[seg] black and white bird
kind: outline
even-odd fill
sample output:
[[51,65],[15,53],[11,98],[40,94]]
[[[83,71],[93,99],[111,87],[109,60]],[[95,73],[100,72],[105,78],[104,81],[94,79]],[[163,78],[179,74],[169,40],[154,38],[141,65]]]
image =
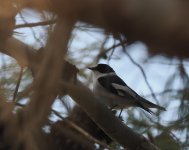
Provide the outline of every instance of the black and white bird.
[[132,106],[137,107],[139,107],[150,113],[154,113],[148,108],[155,108],[166,111],[164,110],[166,109],[162,107],[151,102],[140,96],[133,90],[118,76],[117,76],[115,72],[109,65],[105,64],[98,64],[97,66],[87,68],[93,71],[93,91],[96,96],[101,100],[101,102],[112,109],[121,109],[127,108]]

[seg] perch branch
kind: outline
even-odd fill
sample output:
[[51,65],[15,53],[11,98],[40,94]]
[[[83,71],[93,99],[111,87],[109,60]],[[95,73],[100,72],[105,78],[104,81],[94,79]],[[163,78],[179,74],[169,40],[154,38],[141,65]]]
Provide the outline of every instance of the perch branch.
[[68,94],[85,110],[88,114],[99,126],[102,130],[114,140],[121,144],[123,147],[131,149],[135,149],[152,150],[156,150],[159,149],[152,144],[146,139],[142,136],[134,132],[128,127],[121,122],[121,120],[112,115],[112,112],[108,109],[94,97],[90,90],[81,84],[79,85],[72,85],[63,83],[66,85],[68,89]]

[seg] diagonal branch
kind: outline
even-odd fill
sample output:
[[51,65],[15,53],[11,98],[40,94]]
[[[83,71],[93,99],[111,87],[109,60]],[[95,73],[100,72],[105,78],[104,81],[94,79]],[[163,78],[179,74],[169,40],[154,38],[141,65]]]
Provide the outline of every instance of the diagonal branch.
[[0,46],[0,52],[1,52],[15,59],[16,59],[16,60],[20,66],[25,67],[25,66],[29,66],[31,60],[30,59],[31,57],[32,59],[35,54],[36,54],[34,49],[17,39],[13,37],[10,38],[5,41],[5,43],[1,43]]
[[158,101],[151,86],[150,83],[149,83],[145,72],[141,65],[136,62],[130,55],[126,50],[124,51],[127,56],[128,56],[132,63],[138,67],[142,74],[147,85],[147,86],[149,89],[151,93],[151,94],[155,100],[158,105]]
[[[34,119],[35,113],[41,120],[45,116],[46,120],[47,115],[50,111],[51,106],[57,94],[55,91],[56,91],[58,86],[58,82],[61,78],[62,73],[61,71],[63,67],[64,63],[64,58],[66,53],[69,40],[74,23],[73,21],[65,20],[59,20],[50,36],[45,49],[45,54],[42,63],[36,76],[36,80],[34,83],[34,93],[32,97],[31,103],[27,106],[25,110],[30,117]],[[35,112],[27,112],[30,111],[34,111],[35,109]],[[43,106],[42,108],[40,107]]]
[[33,27],[40,26],[44,26],[52,24],[55,24],[56,22],[56,20],[49,20],[47,21],[38,22],[34,23],[31,23],[19,24],[15,26],[15,29],[24,28]]
[[73,122],[69,120],[62,117],[59,113],[60,112],[55,111],[57,110],[52,110],[53,113],[61,119],[65,121],[64,122],[73,128],[84,136],[89,140],[93,142],[94,143],[96,143],[100,145],[105,148],[110,149],[108,150],[113,150],[113,149],[104,143],[98,140],[91,135],[86,131],[77,125]]
[[121,122],[121,120],[112,115],[112,112],[94,97],[90,90],[81,84],[77,85],[73,85],[67,84],[65,83],[68,89],[68,94],[85,110],[88,114],[99,126],[103,131],[113,139],[122,145],[123,147],[131,149],[153,150],[155,150],[159,149],[156,147],[148,141],[142,136],[134,132],[128,127]]
[[18,79],[14,93],[13,98],[13,102],[16,102],[16,99],[18,92],[21,81],[23,73],[23,68],[21,67]]
[[47,120],[51,110],[51,106],[55,99],[57,95],[58,82],[61,78],[62,73],[62,69],[64,65],[64,58],[67,51],[67,48],[68,44],[71,34],[74,23],[74,21],[72,21],[65,19],[66,20],[62,19],[58,20],[56,25],[54,29],[51,33],[50,35],[46,46],[44,55],[43,60],[41,64],[39,64],[39,69],[36,75],[33,86],[34,87],[34,91],[30,102],[23,110],[23,128],[21,134],[26,135],[20,140],[25,141],[27,149],[28,147],[32,148],[30,149],[38,150],[39,148],[36,141],[40,139],[40,132],[42,125],[44,125]]

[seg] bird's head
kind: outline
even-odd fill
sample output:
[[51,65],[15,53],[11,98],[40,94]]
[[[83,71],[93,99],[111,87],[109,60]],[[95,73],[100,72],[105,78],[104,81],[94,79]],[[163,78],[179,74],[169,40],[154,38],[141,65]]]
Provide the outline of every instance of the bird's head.
[[115,73],[115,72],[109,65],[105,64],[99,64],[96,66],[92,67],[88,67],[88,69],[92,70],[94,73],[99,75],[102,74],[100,75],[106,74]]

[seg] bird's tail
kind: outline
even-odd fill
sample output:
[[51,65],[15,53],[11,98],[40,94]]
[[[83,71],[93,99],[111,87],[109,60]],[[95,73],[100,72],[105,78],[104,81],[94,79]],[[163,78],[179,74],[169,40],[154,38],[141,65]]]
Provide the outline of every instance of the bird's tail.
[[[140,101],[144,107],[149,109],[150,108],[156,108],[160,110],[166,111],[167,110],[163,107],[153,103],[141,97],[140,96]],[[148,110],[148,112],[149,112],[149,111]]]

